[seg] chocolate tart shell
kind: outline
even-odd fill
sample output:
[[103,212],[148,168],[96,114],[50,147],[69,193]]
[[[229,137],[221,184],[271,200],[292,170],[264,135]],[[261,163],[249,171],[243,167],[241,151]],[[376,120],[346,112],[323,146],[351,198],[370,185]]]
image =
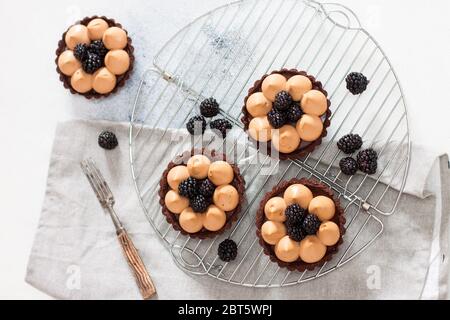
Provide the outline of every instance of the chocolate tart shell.
[[[306,270],[312,270],[323,265],[326,262],[331,260],[333,255],[338,251],[338,247],[344,242],[342,237],[345,233],[345,224],[346,220],[344,216],[344,211],[340,204],[340,201],[334,195],[331,189],[318,181],[304,178],[300,179],[294,179],[281,182],[265,195],[261,202],[258,210],[256,214],[256,234],[259,239],[259,243],[263,248],[265,254],[269,256],[270,260],[277,263],[279,267],[286,268],[291,271],[298,271],[302,272]],[[266,243],[262,237],[261,228],[264,222],[267,221],[264,211],[264,207],[268,200],[276,196],[282,196],[286,189],[293,184],[303,184],[311,190],[314,196],[322,195],[330,198],[334,201],[336,208],[336,212],[334,216],[331,220],[339,226],[340,232],[340,240],[333,246],[327,246],[327,250],[325,256],[319,261],[315,263],[306,263],[300,260],[290,263],[282,261],[275,256],[274,246]]]
[[[265,75],[254,83],[252,87],[248,90],[248,94],[244,100],[244,105],[242,108],[243,115],[240,121],[243,123],[245,132],[249,129],[249,123],[253,118],[247,110],[246,105],[248,98],[254,93],[261,92],[262,83],[268,75],[277,74],[281,74],[287,79],[288,79],[296,75],[302,75],[308,77],[312,84],[312,89],[320,91],[327,97],[328,95],[327,91],[325,91],[321,82],[316,80],[315,78],[304,71],[300,71],[296,69],[280,69],[282,70],[275,71]],[[327,134],[327,129],[330,125],[330,121],[331,113],[330,109],[331,103],[329,99],[327,99],[327,112],[322,116],[323,122],[323,130],[321,136],[317,139],[302,146],[303,142],[296,150],[289,154],[280,152],[278,153],[281,160],[294,159],[298,159],[312,152],[315,148],[321,144],[322,140]],[[267,154],[271,155],[272,143],[267,143]],[[249,139],[253,140],[259,149],[259,142],[255,140],[249,135]],[[266,150],[262,151],[266,153]]]
[[165,217],[167,222],[172,225],[174,229],[181,232],[183,234],[195,238],[203,239],[215,237],[231,227],[234,221],[236,221],[242,208],[242,205],[245,200],[245,181],[241,175],[238,167],[233,164],[229,164],[232,166],[234,173],[234,179],[230,184],[236,188],[240,197],[238,205],[234,210],[225,212],[227,217],[225,225],[219,231],[210,231],[204,228],[196,233],[189,233],[182,229],[179,223],[179,214],[175,214],[169,211],[164,201],[166,193],[171,189],[167,181],[167,175],[172,168],[179,165],[186,165],[189,158],[195,154],[202,154],[208,157],[212,161],[216,161],[220,160],[227,161],[225,154],[217,153],[215,150],[199,149],[189,151],[185,152],[169,163],[161,178],[159,185],[160,185],[159,193],[160,200],[159,202],[162,208],[162,212]]
[[[55,61],[56,65],[56,70],[59,74],[59,79],[63,84],[66,89],[70,90],[71,93],[81,95],[88,99],[96,99],[106,97],[118,91],[119,88],[123,87],[126,81],[128,80],[133,69],[135,59],[134,54],[134,48],[132,45],[132,41],[130,37],[127,37],[128,42],[124,49],[128,54],[130,58],[130,65],[128,70],[124,74],[117,76],[117,80],[115,88],[111,92],[104,94],[97,93],[93,89],[85,93],[80,93],[75,90],[71,87],[70,81],[71,77],[64,75],[61,71],[58,66],[58,59],[61,53],[65,51],[67,48],[65,41],[65,37],[67,32],[70,28],[70,26],[63,34],[61,39],[58,43],[58,47],[56,50],[56,57]],[[92,19],[100,18],[104,20],[108,23],[109,27],[117,27],[121,28],[128,34],[126,30],[122,28],[122,24],[118,23],[113,19],[108,18],[104,16],[93,16],[89,17],[86,17],[81,20],[76,22],[74,25],[78,24],[87,25]]]

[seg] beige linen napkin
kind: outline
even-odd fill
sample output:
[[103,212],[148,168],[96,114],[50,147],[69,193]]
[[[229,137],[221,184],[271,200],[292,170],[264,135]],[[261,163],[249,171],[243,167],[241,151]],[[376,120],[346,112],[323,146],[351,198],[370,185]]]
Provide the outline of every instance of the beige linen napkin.
[[[448,265],[448,237],[449,195],[450,186],[444,158],[439,160],[435,154],[414,146],[412,156],[411,170],[406,188],[410,194],[403,196],[394,216],[382,218],[385,228],[384,232],[368,250],[340,269],[326,276],[303,285],[277,289],[264,289],[244,288],[223,283],[206,276],[200,277],[188,275],[178,268],[150,225],[139,205],[130,174],[128,138],[128,124],[97,121],[78,120],[58,124],[48,172],[47,189],[40,219],[29,261],[26,277],[28,283],[56,298],[69,299],[140,299],[140,295],[117,240],[110,218],[104,214],[79,166],[79,162],[86,157],[94,158],[109,184],[116,198],[116,210],[138,249],[156,285],[159,299],[381,299],[399,298],[404,299],[445,297],[447,293]],[[104,129],[114,130],[119,140],[119,146],[115,150],[105,151],[97,146],[97,136]],[[154,163],[158,157],[149,157],[146,167],[153,171],[153,179],[158,179],[170,158],[169,151],[160,163]],[[379,271],[379,285],[370,285],[373,268]],[[165,147],[174,148],[168,139],[149,141]],[[432,243],[438,244],[432,253]]]

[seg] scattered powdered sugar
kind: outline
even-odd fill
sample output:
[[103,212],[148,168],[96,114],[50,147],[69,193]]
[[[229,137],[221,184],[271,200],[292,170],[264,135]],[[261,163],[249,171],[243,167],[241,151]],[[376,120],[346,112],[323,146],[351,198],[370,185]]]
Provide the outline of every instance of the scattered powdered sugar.
[[232,60],[239,65],[240,58],[247,58],[249,51],[246,41],[242,38],[241,33],[237,30],[232,30],[218,31],[216,26],[210,24],[206,24],[202,30],[206,36],[209,42],[211,49],[215,51],[216,54],[221,55],[222,60]]

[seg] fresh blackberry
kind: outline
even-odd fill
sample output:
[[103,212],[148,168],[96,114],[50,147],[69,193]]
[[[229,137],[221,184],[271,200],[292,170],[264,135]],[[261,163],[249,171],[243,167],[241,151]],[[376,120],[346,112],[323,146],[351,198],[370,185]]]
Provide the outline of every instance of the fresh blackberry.
[[198,193],[198,180],[192,177],[190,177],[180,183],[178,189],[180,195],[186,197],[190,199],[194,198]]
[[302,208],[297,204],[293,204],[293,205],[288,206],[285,211],[285,214],[287,218],[287,224],[290,225],[301,225],[302,222],[306,214],[304,209]]
[[307,214],[302,223],[303,231],[304,231],[306,235],[315,235],[317,232],[319,228],[321,223],[317,216],[312,214]]
[[357,156],[357,161],[359,169],[363,172],[367,174],[375,174],[377,170],[377,164],[378,156],[376,152],[372,149],[367,149],[359,152]]
[[210,98],[203,100],[200,105],[200,111],[202,116],[209,118],[216,116],[219,112],[219,105],[215,98],[211,97]]
[[346,78],[347,88],[353,95],[357,95],[360,94],[365,91],[369,82],[369,80],[361,73],[355,72],[351,72],[353,73],[348,74]]
[[82,62],[82,66],[84,71],[89,74],[92,74],[100,68],[103,64],[102,60],[99,55],[89,52],[88,51],[86,59]]
[[218,255],[221,260],[225,262],[229,262],[235,259],[237,255],[238,251],[238,249],[237,245],[234,241],[230,239],[226,239],[219,244],[218,251]]
[[113,132],[107,131],[102,131],[98,137],[98,142],[99,146],[105,149],[110,150],[111,150],[117,147],[118,146],[118,142],[117,138]]
[[96,40],[92,42],[91,43],[88,48],[88,51],[92,53],[96,54],[100,57],[103,62],[104,60],[104,59],[109,50],[105,47],[103,42],[101,41],[103,40]]
[[206,198],[206,197],[200,194],[197,195],[190,199],[190,206],[193,210],[194,212],[198,213],[202,213],[206,211],[211,202],[210,198]]
[[190,118],[186,124],[186,127],[188,131],[191,135],[203,134],[205,132],[206,126],[206,121],[203,116],[195,116],[191,118]]
[[272,109],[267,115],[269,123],[270,123],[273,128],[278,129],[285,125],[286,121],[286,118],[284,113],[279,111],[275,109]]
[[293,102],[293,100],[291,96],[288,92],[284,91],[281,91],[276,95],[274,103],[274,108],[280,111],[284,111],[288,110],[291,106]]
[[201,181],[199,185],[199,193],[204,196],[207,197],[212,197],[216,188],[216,186],[208,179],[204,179],[206,180]]
[[286,118],[287,122],[292,123],[297,122],[301,117],[303,113],[300,107],[297,103],[293,103],[291,106],[285,113]]
[[210,126],[210,128],[213,130],[217,130],[221,133],[223,138],[225,138],[227,133],[227,130],[231,130],[232,129],[232,125],[228,120],[224,119],[218,119],[211,121]]
[[287,235],[294,241],[300,242],[300,241],[304,239],[306,235],[304,231],[301,226],[302,225],[292,225],[288,224],[287,227]]
[[362,138],[357,134],[348,134],[344,136],[337,142],[337,144],[338,148],[346,154],[351,154],[362,147],[363,143]]
[[356,160],[350,157],[348,157],[340,160],[339,165],[341,170],[345,175],[349,175],[350,176],[355,175],[358,169],[358,165]]
[[86,60],[88,52],[88,45],[87,45],[83,43],[79,43],[81,44],[77,44],[74,49],[74,55],[80,62],[84,62]]

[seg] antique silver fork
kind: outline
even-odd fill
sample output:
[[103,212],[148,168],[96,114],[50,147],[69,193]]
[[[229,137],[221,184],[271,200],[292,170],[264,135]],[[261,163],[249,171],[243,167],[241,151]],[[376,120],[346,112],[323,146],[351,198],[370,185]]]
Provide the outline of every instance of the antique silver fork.
[[115,201],[114,197],[108,185],[92,159],[88,158],[80,163],[81,167],[97,197],[103,209],[110,215],[116,230],[117,235],[128,263],[132,270],[141,293],[144,299],[150,299],[156,292],[155,287],[138,252],[113,208]]

